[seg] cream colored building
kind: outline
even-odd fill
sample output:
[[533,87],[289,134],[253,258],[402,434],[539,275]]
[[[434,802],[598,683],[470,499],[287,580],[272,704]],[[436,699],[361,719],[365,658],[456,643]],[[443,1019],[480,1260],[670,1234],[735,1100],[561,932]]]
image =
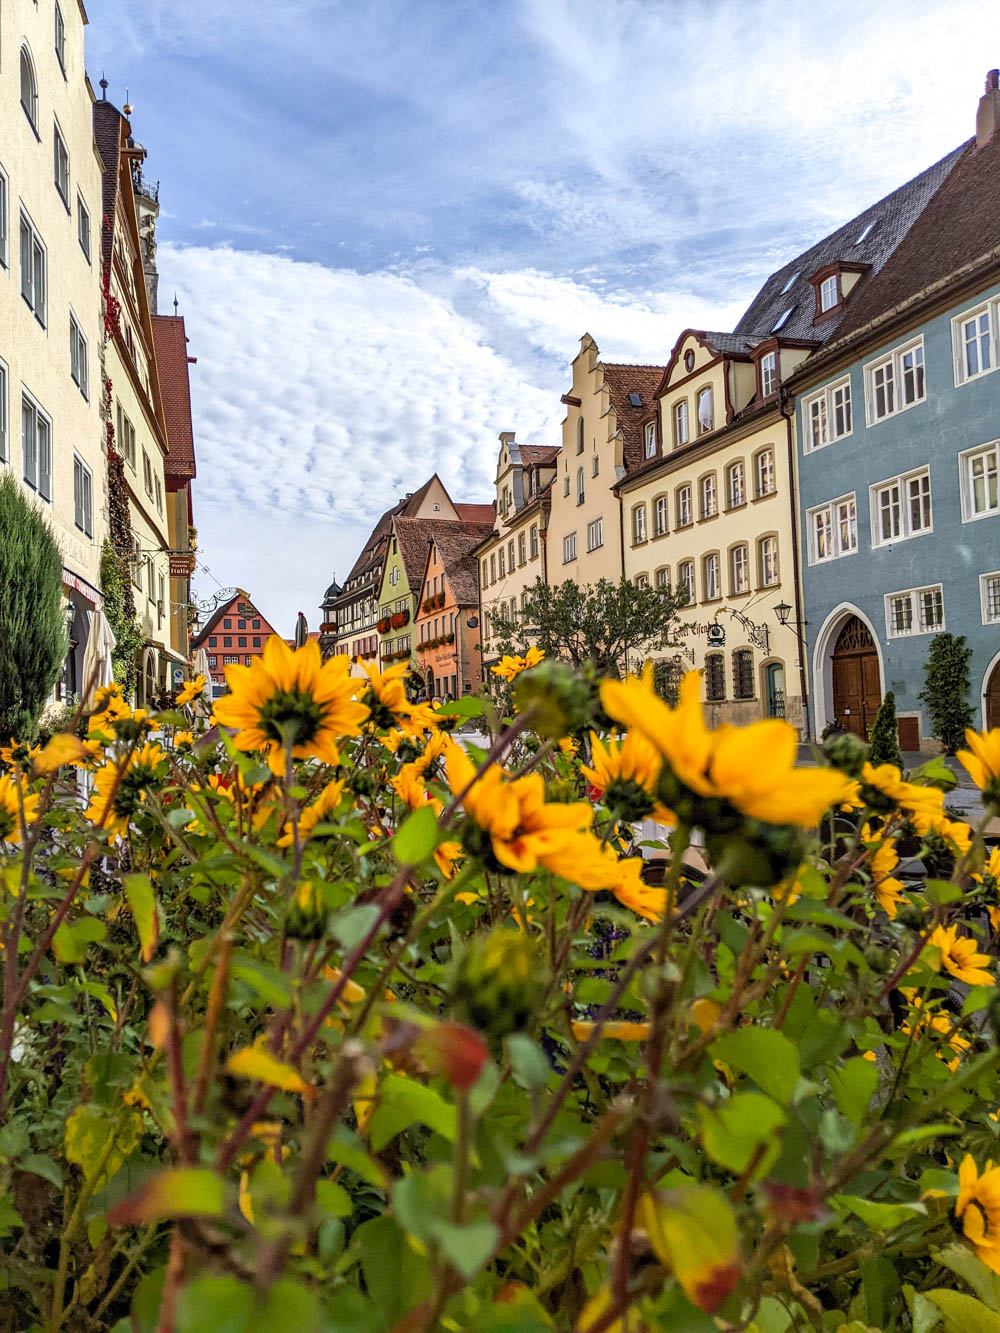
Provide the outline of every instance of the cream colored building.
[[547,527],[552,486],[557,472],[559,451],[557,447],[518,445],[513,432],[502,432],[497,462],[495,519],[493,533],[476,550],[479,564],[481,639],[481,653],[485,669],[500,656],[500,640],[495,627],[499,616],[514,619],[523,607],[527,591],[539,578],[546,581],[548,561]]
[[561,399],[567,408],[556,479],[551,489],[551,510],[548,522],[547,579],[554,586],[571,579],[584,587],[603,578],[618,582],[624,572],[619,500],[613,487],[655,455],[658,446],[655,392],[663,376],[663,367],[603,363],[593,337],[584,334],[579,352],[572,364],[572,387]]
[[85,11],[79,0],[14,0],[0,6],[0,466],[10,469],[50,522],[62,553],[64,588],[72,647],[58,694],[78,690],[85,645],[94,612],[104,603],[100,592],[100,553],[108,528],[103,433],[100,415],[102,315],[100,281],[101,165],[95,146],[92,113],[93,96],[84,68]]
[[[663,444],[658,456],[618,484],[625,527],[625,572],[630,579],[687,588],[690,602],[682,618],[680,666],[701,669],[706,710],[714,726],[724,721],[743,722],[763,716],[782,716],[802,728],[802,671],[796,622],[802,620],[793,520],[793,422],[782,410],[781,383],[808,354],[808,345],[687,329],[676,344],[658,390],[658,431]],[[789,607],[787,624],[781,624],[775,610],[782,603]]]

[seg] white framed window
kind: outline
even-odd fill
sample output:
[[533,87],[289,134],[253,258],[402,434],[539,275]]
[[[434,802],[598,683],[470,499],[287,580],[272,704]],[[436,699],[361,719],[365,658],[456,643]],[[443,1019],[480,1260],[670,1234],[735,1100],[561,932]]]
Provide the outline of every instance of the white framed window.
[[881,546],[932,531],[931,491],[929,469],[924,469],[874,485],[870,489],[870,501],[873,546]]
[[632,513],[632,532],[634,545],[646,541],[646,513],[645,504],[634,506]]
[[697,408],[698,430],[699,436],[708,433],[713,429],[714,420],[713,395],[711,387],[706,386],[699,391],[697,397]]
[[656,456],[656,428],[655,421],[649,421],[644,428],[644,451],[646,459],[650,459]]
[[704,600],[709,601],[720,598],[720,562],[718,553],[711,553],[703,558],[703,588]]
[[42,326],[46,327],[47,257],[46,248],[29,217],[22,209],[20,216],[20,276],[22,296]]
[[51,421],[38,404],[26,393],[22,393],[22,455],[23,475],[25,482],[46,501],[51,501],[51,480],[52,454]]
[[692,521],[692,494],[690,484],[685,484],[677,488],[676,494],[676,526],[680,528],[690,525]]
[[595,453],[592,457],[592,476],[595,477],[599,475],[599,456]]
[[835,274],[823,279],[820,288],[820,311],[824,312],[834,308],[839,302],[839,276]]
[[727,504],[729,508],[741,507],[746,501],[745,468],[744,462],[740,460],[729,465],[726,472],[727,486]]
[[141,590],[142,586],[142,575],[143,561],[140,538],[133,536],[132,582],[136,588]]
[[26,45],[22,45],[20,52],[20,99],[22,107],[37,137],[38,103],[37,81],[33,63],[30,53]]
[[91,225],[90,214],[81,196],[78,192],[77,201],[77,223],[78,241],[88,263],[91,263]]
[[701,479],[699,485],[700,507],[700,518],[705,519],[714,516],[717,512],[717,488],[716,477],[714,473],[709,473]]
[[576,559],[577,554],[576,533],[574,532],[564,536],[563,541],[563,563],[568,563]]
[[157,511],[162,515],[163,511],[163,498],[161,481],[159,476],[154,477],[155,493],[155,502]]
[[564,478],[564,484],[563,491],[564,497],[568,497],[570,493],[570,479],[567,474]]
[[530,528],[529,533],[529,540],[530,558],[533,559],[537,557],[539,553],[539,534],[537,525],[533,524]]
[[996,343],[998,328],[998,302],[994,300],[964,312],[952,320],[952,332],[954,356],[955,384],[960,385],[990,372],[996,368]]
[[773,535],[767,535],[758,540],[758,575],[761,586],[770,587],[777,585],[779,581],[778,548],[777,538]]
[[505,577],[506,571],[506,552],[504,547],[500,547],[498,554],[498,575],[501,579]]
[[518,537],[518,565],[525,565],[527,558],[527,541],[525,532],[521,532]]
[[635,579],[635,586],[639,588],[648,588],[649,584],[648,574],[644,573],[639,573]]
[[9,190],[8,177],[0,166],[0,268],[7,269],[9,264],[8,224],[9,210]]
[[756,498],[762,498],[775,492],[776,487],[774,453],[773,448],[768,447],[758,452],[755,459],[755,476]]
[[979,575],[982,620],[983,624],[991,624],[1000,623],[1000,571]]
[[0,360],[0,462],[5,462],[9,460],[8,437],[8,415],[9,411],[8,404],[8,368],[4,362]]
[[869,426],[925,400],[924,350],[922,337],[896,349],[881,359],[865,366],[866,412]]
[[662,566],[655,571],[655,584],[657,588],[665,588],[669,587],[669,568],[666,566]]
[[942,584],[904,591],[885,595],[886,630],[889,638],[905,637],[922,634],[942,632],[945,627]]
[[599,517],[587,524],[587,551],[593,551],[603,545],[603,518]]
[[91,470],[74,451],[74,519],[76,527],[86,534],[89,539],[93,537],[93,486]]
[[856,498],[853,493],[807,511],[807,532],[809,552],[809,563],[818,563],[855,553],[858,549],[856,503]]
[[576,486],[576,502],[578,506],[585,502],[585,479],[583,466],[577,469]]
[[760,377],[762,397],[767,397],[773,394],[777,386],[777,357],[776,352],[772,351],[765,354],[760,361]]
[[150,458],[144,447],[142,453],[144,486],[148,497],[153,497],[153,473]]
[[88,348],[87,341],[75,317],[71,311],[70,316],[70,355],[71,377],[77,385],[85,399],[89,399],[88,354]]
[[835,441],[850,435],[853,430],[850,379],[846,378],[821,390],[805,400],[803,411],[804,433],[804,452],[811,452]]
[[730,595],[738,595],[750,591],[749,560],[748,547],[744,542],[732,548],[730,555]]
[[54,183],[67,211],[70,211],[70,164],[69,153],[58,123],[54,122],[53,130]]
[[673,442],[674,448],[679,448],[688,442],[689,436],[688,402],[686,398],[675,403],[673,410]]
[[[509,572],[513,573],[515,566],[515,548],[514,541],[510,540],[508,544],[508,568]],[[442,572],[441,579],[441,591],[444,592],[444,575]]]
[[665,535],[668,530],[668,499],[666,495],[661,495],[656,497],[653,503],[653,517],[654,535],[659,536]]
[[120,454],[129,464],[134,471],[136,467],[136,439],[134,427],[122,408],[121,403],[116,401],[116,417],[118,450]]
[[998,491],[998,469],[1000,465],[1000,440],[966,451],[959,456],[963,521],[968,521],[1000,513],[1000,495]]
[[490,578],[491,584],[496,582],[496,554],[492,553],[490,556]]
[[690,560],[680,562],[677,572],[678,586],[686,591],[689,603],[695,601],[695,581],[694,562]]
[[66,75],[66,33],[65,24],[60,5],[59,0],[55,0],[54,13],[54,47],[64,79]]

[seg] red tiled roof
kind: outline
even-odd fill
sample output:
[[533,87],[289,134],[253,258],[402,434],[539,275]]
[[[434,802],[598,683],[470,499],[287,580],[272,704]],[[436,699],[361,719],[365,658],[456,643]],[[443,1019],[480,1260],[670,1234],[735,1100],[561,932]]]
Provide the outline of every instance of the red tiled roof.
[[[631,471],[643,462],[643,447],[641,423],[654,412],[656,404],[655,395],[664,374],[664,367],[658,366],[602,363],[605,383],[608,387],[611,404],[615,410],[618,427],[622,431],[624,464],[627,471]],[[629,393],[637,393],[640,399],[640,406],[634,407],[629,400]]]
[[522,465],[548,464],[555,460],[560,451],[560,446],[535,446],[526,445],[518,447],[519,455]]
[[433,541],[442,562],[449,586],[458,606],[463,607],[478,604],[479,592],[479,563],[472,551],[492,532],[492,523],[449,523],[438,525],[432,535]]
[[182,479],[193,478],[196,474],[186,336],[183,316],[152,315],[151,319],[158,374],[166,421],[168,450],[165,466],[166,477]]
[[454,503],[456,511],[463,522],[492,524],[494,516],[494,503]]

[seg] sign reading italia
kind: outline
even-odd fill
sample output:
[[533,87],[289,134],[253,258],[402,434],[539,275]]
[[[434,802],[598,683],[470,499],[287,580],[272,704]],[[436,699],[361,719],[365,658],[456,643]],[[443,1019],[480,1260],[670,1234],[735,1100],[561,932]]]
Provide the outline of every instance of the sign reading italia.
[[184,578],[190,575],[193,565],[191,554],[187,552],[169,554],[169,572],[171,578]]

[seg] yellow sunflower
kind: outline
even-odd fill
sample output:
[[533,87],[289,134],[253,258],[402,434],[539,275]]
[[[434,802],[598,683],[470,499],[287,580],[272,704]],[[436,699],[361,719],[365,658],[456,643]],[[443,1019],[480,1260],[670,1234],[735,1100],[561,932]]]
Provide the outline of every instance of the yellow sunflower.
[[977,786],[987,794],[988,799],[995,803],[1000,799],[1000,728],[994,728],[984,733],[978,733],[970,729],[966,730],[965,736],[969,749],[958,751],[956,756],[966,769]]
[[148,790],[157,786],[163,780],[165,753],[158,744],[153,743],[129,754],[124,760],[108,762],[96,772],[90,804],[85,812],[87,818],[96,825],[103,825],[112,843],[127,834],[130,819],[142,807]]
[[891,801],[906,813],[918,819],[930,821],[943,816],[944,793],[938,788],[903,781],[899,768],[890,764],[874,766],[865,761],[862,770],[861,783],[872,788]]
[[20,790],[24,814],[24,824],[34,823],[37,818],[37,807],[40,798],[38,794],[28,794],[20,785],[14,775],[6,774],[0,778],[0,842],[18,843],[22,840],[24,829],[21,822],[21,811],[18,796]]
[[604,743],[591,731],[592,768],[582,764],[579,771],[587,781],[601,793],[606,805],[620,813],[620,817],[630,822],[650,816],[662,823],[675,823],[674,816],[655,799],[656,788],[662,766],[662,758],[654,746],[638,731],[630,730],[621,742],[611,737]]
[[959,1168],[959,1191],[954,1214],[962,1220],[964,1234],[971,1243],[978,1258],[994,1272],[1000,1274],[1000,1168],[993,1167],[992,1162],[988,1160],[981,1176],[971,1155],[967,1153]]
[[[311,835],[317,825],[326,821],[327,817],[335,813],[342,801],[345,788],[345,780],[336,780],[326,784],[311,804],[301,811],[298,822],[300,842],[305,842]],[[281,836],[277,840],[277,847],[291,846],[294,840],[291,821],[285,823]]]
[[903,884],[890,873],[898,866],[898,854],[891,840],[885,840],[877,846],[869,862],[869,870],[873,881],[872,886],[875,897],[891,920],[897,916],[897,906],[903,894]]
[[179,706],[183,706],[192,702],[204,692],[207,682],[206,678],[203,673],[198,673],[192,680],[185,682],[177,694],[175,702]]
[[280,637],[272,636],[251,666],[227,665],[226,676],[230,692],[215,702],[214,719],[218,724],[236,729],[235,745],[244,751],[266,751],[272,771],[281,777],[286,769],[285,745],[290,745],[293,759],[314,757],[328,764],[339,764],[338,739],[358,735],[369,710],[354,698],[358,682],[349,675],[350,660],[342,655],[322,662],[318,645],[312,640],[294,653]]
[[[435,815],[440,815],[443,803],[437,798],[432,796],[426,791],[419,766],[419,760],[402,767],[397,775],[390,779],[390,783],[400,800],[411,810],[415,810],[424,805],[429,805],[434,811]],[[461,843],[450,840],[440,844],[435,850],[434,859],[439,869],[446,878],[450,878],[453,872],[455,863],[461,858],[462,850]]]
[[517,655],[504,655],[499,662],[491,668],[492,673],[510,683],[522,672],[536,665],[544,659],[546,653],[532,645],[523,656]]
[[983,969],[993,961],[988,954],[979,953],[975,939],[959,936],[957,926],[945,927],[938,926],[929,936],[927,944],[940,950],[940,964],[934,969],[939,971],[942,965],[954,978],[973,986],[991,987],[997,983],[991,973]]

